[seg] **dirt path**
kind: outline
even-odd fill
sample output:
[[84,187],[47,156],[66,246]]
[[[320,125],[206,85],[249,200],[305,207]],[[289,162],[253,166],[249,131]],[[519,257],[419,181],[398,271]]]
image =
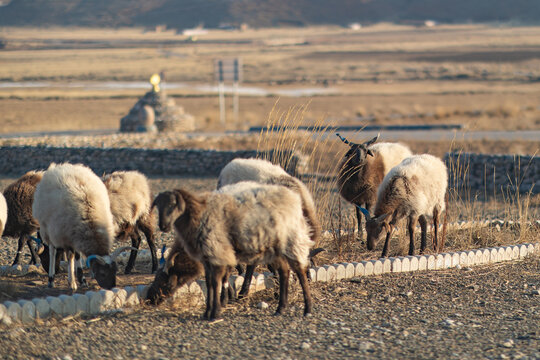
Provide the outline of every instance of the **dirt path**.
[[[241,303],[234,304],[224,311],[224,321],[212,324],[200,319],[201,307],[173,309],[166,307],[141,309],[93,318],[78,318],[65,321],[51,320],[42,325],[24,326],[0,330],[0,356],[7,359],[26,358],[57,358],[61,359],[98,358],[150,358],[154,359],[195,358],[334,359],[338,358],[449,359],[540,359],[540,259],[536,257],[523,261],[464,269],[374,276],[338,282],[312,284],[315,305],[313,317],[301,317],[302,307],[301,294],[296,283],[291,293],[292,307],[285,316],[272,317],[276,304],[272,291],[263,291]],[[271,306],[263,310],[256,308],[261,300]]]

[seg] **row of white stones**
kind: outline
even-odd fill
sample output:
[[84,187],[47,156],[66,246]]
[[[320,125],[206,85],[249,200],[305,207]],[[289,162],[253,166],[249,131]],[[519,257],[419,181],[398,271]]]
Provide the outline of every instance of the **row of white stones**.
[[[467,229],[478,227],[483,227],[492,226],[498,228],[515,226],[521,224],[518,222],[509,221],[496,219],[494,220],[472,221],[461,221],[448,224],[448,230]],[[42,273],[48,271],[37,265],[21,265],[9,266],[5,265],[0,267],[0,276],[14,275],[19,276],[34,272],[38,272]],[[137,262],[143,262],[145,263],[151,260],[151,252],[148,250],[139,250],[137,258]],[[119,264],[126,264],[130,255],[130,252],[124,252],[119,255],[118,260]],[[540,220],[526,222],[524,225],[540,227]],[[330,238],[333,236],[328,232],[324,232],[323,236]],[[157,257],[161,258],[161,249],[157,249]],[[168,247],[165,251],[165,257],[171,249]],[[67,267],[63,261],[60,266]],[[345,231],[342,235],[347,235]]]
[[[525,244],[439,254],[398,257],[328,265],[313,268],[309,270],[312,281],[319,281],[326,282],[362,276],[379,275],[384,273],[435,270],[484,264],[520,259],[539,250],[540,244]],[[7,326],[14,323],[31,323],[38,319],[44,319],[50,317],[66,317],[81,314],[87,314],[94,315],[128,306],[137,306],[145,299],[149,285],[139,285],[135,287],[115,288],[111,290],[89,291],[84,294],[62,295],[58,297],[36,298],[32,300],[7,301],[0,305],[0,321]],[[206,293],[206,285],[204,281],[199,280],[179,290],[169,301],[175,302],[190,297],[198,302],[203,301]],[[275,287],[274,277],[269,273],[259,274],[255,273],[252,280],[251,291],[257,291]],[[235,290],[239,290],[244,280],[242,276],[233,275],[230,279],[231,284]]]

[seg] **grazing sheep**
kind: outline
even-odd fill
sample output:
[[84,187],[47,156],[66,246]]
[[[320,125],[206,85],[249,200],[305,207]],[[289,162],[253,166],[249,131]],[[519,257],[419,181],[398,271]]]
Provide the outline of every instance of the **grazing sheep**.
[[146,238],[152,257],[152,274],[156,271],[158,266],[158,262],[154,240],[154,220],[151,210],[152,197],[147,178],[142,174],[136,171],[117,171],[103,176],[103,181],[108,191],[115,230],[117,240],[122,241],[130,237],[134,250],[132,250],[125,270],[125,274],[130,274],[134,266],[141,239],[139,234],[139,230],[143,232]]
[[[164,298],[169,296],[185,284],[195,280],[203,274],[204,268],[202,263],[193,259],[187,254],[178,238],[177,238],[167,257],[164,266],[157,271],[155,278],[148,291],[146,299],[152,304],[156,305],[162,302]],[[158,210],[160,230],[164,232],[171,232],[174,222],[180,214],[177,205],[177,194],[173,191],[166,191],[157,195],[152,204],[152,210],[155,206]],[[233,297],[232,290],[228,285],[228,281],[223,281],[222,294],[222,305],[226,305],[229,297]]]
[[52,163],[44,173],[41,181],[36,188],[32,210],[40,225],[40,235],[44,242],[49,245],[49,287],[54,287],[55,262],[57,249],[63,249],[67,254],[69,263],[68,274],[68,281],[70,288],[74,291],[78,288],[75,279],[75,252],[86,256],[89,267],[100,286],[107,289],[116,286],[116,278],[117,266],[115,260],[118,255],[129,247],[124,247],[116,250],[110,255],[114,233],[113,220],[107,190],[103,182],[86,166],[79,164],[56,164]]
[[433,246],[434,250],[439,251],[443,249],[446,229],[447,216],[445,215],[442,238],[439,244],[437,237],[440,212],[445,211],[447,200],[447,187],[448,181],[447,168],[439,158],[426,154],[409,157],[393,168],[385,177],[380,187],[373,217],[369,213],[366,209],[361,208],[368,220],[366,224],[368,246],[372,248],[384,229],[386,233],[386,238],[381,257],[386,257],[388,252],[389,239],[397,221],[403,218],[408,217],[408,229],[410,238],[409,255],[414,255],[414,231],[417,221],[421,224],[421,246],[420,253],[423,253],[426,247],[427,217],[432,217],[434,227]]
[[[290,175],[281,167],[266,160],[251,158],[249,159],[237,158],[228,163],[221,171],[218,180],[217,190],[224,186],[237,183],[243,181],[252,181],[263,184],[271,184],[284,186],[300,194],[302,202],[302,210],[305,218],[310,228],[310,235],[311,239],[314,243],[318,243],[320,237],[321,229],[320,223],[317,217],[315,204],[310,192],[304,183],[297,178]],[[245,279],[238,295],[239,299],[248,295],[253,273],[256,265],[249,265],[246,269]],[[318,248],[310,251],[310,259],[324,249]]]
[[8,213],[3,235],[10,237],[19,237],[18,244],[17,253],[14,260],[13,265],[19,264],[23,246],[26,242],[31,254],[31,259],[30,264],[35,264],[39,261],[30,236],[38,230],[39,224],[32,214],[32,206],[34,194],[37,184],[40,182],[43,175],[43,171],[29,171],[18,179],[6,187],[3,193],[8,206]]
[[276,314],[280,314],[287,306],[287,298],[289,275],[289,266],[292,267],[299,279],[304,295],[304,315],[311,313],[311,298],[306,275],[309,251],[313,244],[309,236],[309,227],[303,215],[301,198],[297,193],[282,186],[266,185],[249,182],[243,182],[222,188],[220,193],[208,193],[198,196],[183,190],[175,190],[176,200],[176,211],[179,215],[174,224],[180,242],[190,257],[204,264],[207,287],[207,305],[204,318],[212,320],[218,317],[220,313],[219,289],[229,266],[234,266],[239,263],[254,264],[260,263],[271,264],[277,268],[280,276],[280,298]]
[[[358,228],[358,237],[361,241],[363,237],[361,214],[358,206],[364,206],[369,211],[374,203],[375,205],[377,190],[385,175],[396,165],[400,163],[403,159],[412,155],[411,151],[406,146],[396,143],[384,143],[374,144],[377,140],[379,135],[370,140],[360,144],[351,142],[337,134],[336,134],[344,143],[350,146],[349,150],[344,156],[340,169],[337,181],[340,194],[347,201],[355,205]],[[368,249],[372,250],[368,245]]]

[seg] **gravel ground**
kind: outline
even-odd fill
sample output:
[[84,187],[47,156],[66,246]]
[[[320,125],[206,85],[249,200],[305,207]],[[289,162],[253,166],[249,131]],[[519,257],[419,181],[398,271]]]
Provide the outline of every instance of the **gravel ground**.
[[[214,323],[201,320],[202,306],[181,306],[175,309],[166,304],[157,308],[139,308],[93,318],[75,318],[62,321],[50,320],[43,324],[0,329],[0,356],[5,359],[28,358],[59,359],[100,358],[144,358],[161,359],[184,358],[258,358],[273,359],[300,358],[333,359],[337,358],[464,359],[540,359],[540,259],[536,256],[524,261],[461,269],[364,277],[341,282],[312,284],[315,314],[305,319],[302,315],[301,292],[296,281],[291,292],[292,305],[287,314],[279,317],[271,316],[277,304],[272,290],[262,291],[243,302],[230,305],[224,312],[223,321]],[[263,300],[271,306],[262,310],[256,306]]]

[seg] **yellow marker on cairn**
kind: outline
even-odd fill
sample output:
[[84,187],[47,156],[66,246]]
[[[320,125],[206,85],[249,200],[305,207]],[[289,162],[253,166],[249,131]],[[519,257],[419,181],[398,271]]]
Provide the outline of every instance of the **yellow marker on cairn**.
[[153,74],[150,79],[150,83],[151,83],[153,87],[153,91],[157,93],[158,92],[160,91],[160,87],[159,86],[161,79],[159,75],[157,74]]

